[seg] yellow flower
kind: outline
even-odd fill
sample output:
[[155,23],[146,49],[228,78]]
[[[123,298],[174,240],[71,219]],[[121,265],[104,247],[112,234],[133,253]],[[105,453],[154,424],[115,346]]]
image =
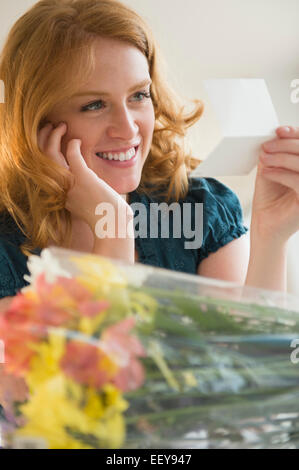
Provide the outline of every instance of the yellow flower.
[[26,425],[16,433],[20,436],[41,437],[47,441],[49,448],[54,449],[74,449],[98,447],[103,448],[118,448],[123,444],[125,436],[125,425],[122,412],[127,408],[127,404],[114,386],[110,385],[104,388],[102,393],[98,394],[92,389],[87,390],[87,402],[84,408],[79,408],[86,393],[82,387],[72,383],[61,373],[37,387],[30,401],[20,407],[21,411],[28,420]]
[[26,380],[31,390],[35,390],[35,387],[39,385],[50,377],[60,373],[60,368],[59,363],[65,351],[65,347],[66,339],[63,330],[56,329],[55,333],[49,330],[48,338],[48,342],[33,343],[31,347],[36,353],[30,361],[30,369],[26,376]]
[[71,436],[67,431],[67,427],[74,428],[83,433],[89,433],[89,428],[86,415],[79,407],[77,401],[67,396],[68,381],[61,373],[37,386],[28,403],[20,407],[20,410],[27,419],[27,424],[17,432],[17,435],[35,437],[41,437],[45,439],[51,449],[68,448],[88,448],[90,447]]
[[[64,330],[53,329],[49,331],[48,342],[43,342],[33,345],[36,355],[31,359],[30,370],[25,376],[31,392],[30,401],[20,406],[20,410],[26,419],[26,425],[17,431],[17,436],[38,437],[45,439],[49,448],[54,449],[84,449],[96,447],[105,448],[117,448],[122,445],[125,437],[125,425],[122,413],[126,410],[128,405],[116,387],[112,385],[107,385],[99,392],[92,388],[85,388],[65,376],[61,370],[60,361],[65,353],[66,339]],[[105,366],[104,362],[101,367]]]
[[86,255],[82,256],[72,256],[71,261],[75,264],[78,269],[78,273],[75,279],[90,291],[95,299],[103,300],[104,299],[110,303],[110,307],[105,312],[101,314],[101,319],[95,317],[94,322],[90,321],[80,321],[79,330],[86,334],[93,334],[102,323],[108,324],[112,324],[127,316],[131,313],[131,298],[125,273],[121,268],[113,264],[113,262],[106,258],[93,255]]
[[118,413],[114,413],[109,419],[104,419],[96,422],[95,426],[93,430],[94,434],[98,438],[101,443],[101,448],[110,449],[117,449],[121,448],[125,440],[125,422],[122,414]]
[[88,399],[84,410],[87,415],[94,420],[94,424],[92,431],[101,443],[101,447],[106,448],[120,448],[124,442],[125,436],[125,422],[122,414],[128,407],[128,403],[123,399],[121,394],[117,388],[111,384],[108,384],[103,387],[102,391],[99,395],[95,390],[90,388],[87,394]]
[[105,294],[109,293],[112,287],[127,287],[127,282],[125,276],[118,267],[115,266],[112,262],[105,258],[93,255],[79,256],[81,257],[72,256],[70,260],[80,269],[80,275],[76,278],[80,282],[92,292],[97,293]]
[[108,418],[112,416],[117,412],[124,412],[128,407],[128,403],[123,399],[121,394],[115,386],[110,384],[106,384],[102,390],[99,394],[94,388],[89,388],[87,392],[87,401],[86,405],[84,409],[87,415],[94,419],[104,418]]
[[100,314],[93,317],[84,317],[86,316],[80,317],[80,318],[78,322],[78,331],[79,331],[86,335],[91,336],[98,330],[101,324],[102,324],[106,317],[106,312],[104,312]]

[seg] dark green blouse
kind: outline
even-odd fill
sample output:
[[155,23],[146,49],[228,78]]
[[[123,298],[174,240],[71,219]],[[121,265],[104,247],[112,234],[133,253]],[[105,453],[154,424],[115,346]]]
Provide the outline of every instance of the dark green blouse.
[[[239,200],[235,193],[229,188],[213,178],[190,178],[189,183],[189,190],[185,199],[178,202],[181,209],[181,218],[185,213],[185,207],[189,207],[191,218],[190,232],[186,234],[185,225],[182,217],[180,224],[181,231],[179,238],[174,230],[176,226],[174,220],[178,222],[178,218],[173,218],[173,213],[169,210],[169,237],[165,239],[165,233],[161,233],[162,219],[161,215],[154,220],[151,214],[152,202],[157,206],[161,202],[158,197],[141,195],[136,191],[130,193],[130,204],[139,222],[135,227],[135,241],[140,263],[196,275],[199,263],[211,253],[216,251],[221,247],[245,234],[249,229],[243,225],[243,215]],[[21,288],[28,284],[23,278],[24,274],[28,274],[27,259],[21,252],[19,247],[24,241],[24,236],[11,218],[4,219],[0,220],[0,298],[15,295]],[[194,211],[199,209],[194,203],[203,203],[202,221],[202,236],[200,248],[186,248],[186,242],[192,242],[190,235],[194,229],[198,230],[198,220]],[[140,212],[136,203],[143,204],[146,209],[145,214],[146,220],[140,216]],[[153,223],[158,226],[156,237],[150,236]],[[145,223],[146,231],[140,236],[141,224]],[[34,253],[39,254],[40,250],[36,249]]]

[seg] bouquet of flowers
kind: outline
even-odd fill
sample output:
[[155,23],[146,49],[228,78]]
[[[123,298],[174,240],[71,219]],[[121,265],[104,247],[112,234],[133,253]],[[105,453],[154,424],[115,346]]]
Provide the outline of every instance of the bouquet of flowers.
[[4,360],[0,367],[0,425],[3,447],[89,448],[210,448],[299,447],[299,350],[297,362],[296,347],[299,343],[299,301],[290,296],[253,289],[243,289],[233,284],[203,279],[197,277],[139,265],[130,266],[104,258],[51,247],[29,259],[29,286],[16,296],[5,313],[0,316],[0,339],[3,345]]

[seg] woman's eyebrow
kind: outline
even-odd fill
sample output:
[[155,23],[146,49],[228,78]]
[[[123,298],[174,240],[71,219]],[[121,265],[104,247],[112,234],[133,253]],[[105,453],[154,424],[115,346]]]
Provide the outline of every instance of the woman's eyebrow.
[[[110,96],[110,93],[106,92],[90,90],[86,91],[77,93],[73,95],[73,97],[95,95],[106,96]],[[129,93],[134,91],[147,85],[152,84],[152,80],[151,79],[147,79],[135,85],[128,90]]]

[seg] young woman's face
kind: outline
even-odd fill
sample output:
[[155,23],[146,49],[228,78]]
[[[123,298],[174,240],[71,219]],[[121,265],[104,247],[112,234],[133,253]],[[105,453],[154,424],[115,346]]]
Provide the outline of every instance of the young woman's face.
[[[82,140],[81,152],[87,164],[95,173],[120,194],[126,194],[136,189],[139,185],[143,166],[151,148],[155,119],[153,104],[149,96],[151,80],[145,56],[135,47],[120,41],[101,38],[96,41],[96,64],[94,72],[86,84],[80,89],[76,95],[61,105],[55,107],[46,119],[56,125],[62,121],[67,124],[67,131],[62,140],[61,152],[66,155],[67,144],[72,139],[77,138]],[[104,158],[97,153],[105,154],[109,159]],[[124,158],[131,159],[124,161],[120,161]]]

